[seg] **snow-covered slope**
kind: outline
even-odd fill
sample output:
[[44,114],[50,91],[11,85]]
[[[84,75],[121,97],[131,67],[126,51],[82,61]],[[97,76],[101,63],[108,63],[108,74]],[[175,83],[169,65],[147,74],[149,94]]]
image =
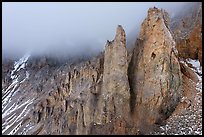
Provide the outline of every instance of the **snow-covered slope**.
[[26,97],[23,94],[21,86],[28,78],[29,80],[29,74],[27,70],[26,72],[26,63],[30,56],[30,54],[25,54],[20,60],[15,62],[14,65],[14,70],[11,71],[11,75],[12,83],[6,89],[2,89],[2,134],[16,134],[18,131],[22,126],[23,122],[25,123],[25,118],[28,114],[30,110],[29,106],[33,101],[35,99],[30,96],[31,97]]
[[193,71],[196,75],[198,79],[198,82],[196,84],[196,89],[201,92],[202,92],[202,66],[200,64],[199,60],[194,60],[189,58],[184,61],[185,60],[183,60],[179,62],[186,64],[184,65],[189,66],[191,67],[189,67],[192,71],[193,69]]

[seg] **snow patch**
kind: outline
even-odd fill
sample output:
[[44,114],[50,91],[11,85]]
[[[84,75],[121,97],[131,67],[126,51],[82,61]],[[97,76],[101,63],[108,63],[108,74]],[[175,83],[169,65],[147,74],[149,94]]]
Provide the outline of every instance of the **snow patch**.
[[30,56],[29,52],[28,54],[27,52],[20,60],[14,63],[14,70],[12,70],[11,75],[11,79],[15,79],[16,77],[17,76],[13,74],[18,71],[22,68],[24,69],[26,65],[26,63],[28,59]]
[[201,93],[202,91],[202,66],[200,64],[199,60],[194,60],[189,58],[185,60],[187,61],[186,62],[182,60],[180,62],[187,66],[189,66],[185,63],[187,62],[187,63],[192,65],[192,69],[190,66],[189,68],[194,71],[199,81],[198,82],[196,85],[196,90],[200,91]]
[[[17,84],[13,87],[12,91],[6,93],[2,98],[2,113],[4,110],[8,105],[11,100],[12,95],[19,90],[18,89],[17,86],[19,85]],[[17,88],[17,89],[16,90],[16,88]]]
[[2,129],[2,133],[6,132],[5,131],[16,123],[19,123],[17,122],[21,121],[9,134],[15,134],[18,130],[20,128],[22,121],[21,120],[23,119],[23,116],[27,115],[30,110],[31,109],[27,109],[28,106],[32,103],[34,99],[30,100],[28,100],[19,106],[12,110],[12,112],[20,108],[25,105],[24,109],[22,111],[17,117],[18,118],[15,118],[14,122],[13,120],[11,124],[9,123],[11,120],[8,122],[7,120],[4,124],[4,125],[7,124],[7,125],[3,131]]
[[199,81],[196,85],[196,90],[200,91],[201,93],[202,91],[202,78],[201,81]]
[[9,133],[8,134],[8,135],[12,135],[16,133],[20,127],[22,122],[18,123],[20,124],[17,124],[15,128],[13,128],[13,130]]
[[193,60],[189,58],[188,60],[187,58],[187,62],[193,65],[194,68],[196,68],[200,67],[200,63],[199,60]]
[[34,127],[30,122],[27,124],[26,125],[23,129],[21,133],[18,135],[26,135],[26,131],[28,131]]

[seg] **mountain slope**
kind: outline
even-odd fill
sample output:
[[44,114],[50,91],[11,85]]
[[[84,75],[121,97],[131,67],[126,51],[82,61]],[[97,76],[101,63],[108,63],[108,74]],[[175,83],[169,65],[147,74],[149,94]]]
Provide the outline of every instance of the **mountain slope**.
[[[201,104],[202,88],[202,69],[200,56],[203,57],[199,47],[202,41],[201,39],[196,39],[196,42],[190,39],[190,49],[196,47],[197,50],[187,56],[184,51],[189,50],[189,46],[181,44],[184,48],[180,48],[180,40],[191,38],[195,32],[200,36],[200,31],[196,29],[198,24],[203,22],[197,22],[197,18],[187,23],[192,24],[190,28],[177,27],[182,23],[181,17],[188,21],[190,15],[188,10],[178,16],[180,17],[170,22],[168,15],[164,10],[160,10],[156,8],[149,8],[148,15],[141,26],[141,30],[133,50],[127,51],[126,38],[125,30],[119,25],[116,30],[116,35],[113,41],[107,41],[104,52],[92,58],[75,58],[62,60],[58,58],[46,56],[36,57],[31,54],[27,54],[17,61],[7,60],[3,60],[2,79],[2,134],[66,134],[64,135],[79,134],[201,134],[202,124]],[[200,9],[195,5],[188,9],[193,10],[192,16],[200,17]],[[185,38],[182,37],[185,32]],[[196,54],[196,59],[193,55]]]

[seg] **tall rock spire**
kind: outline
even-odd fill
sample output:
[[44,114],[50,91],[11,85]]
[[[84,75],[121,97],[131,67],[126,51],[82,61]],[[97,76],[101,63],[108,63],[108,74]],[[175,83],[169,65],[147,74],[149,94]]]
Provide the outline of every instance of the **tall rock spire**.
[[[104,65],[103,82],[102,97],[100,103],[99,103],[102,107],[100,111],[100,117],[103,119],[100,119],[102,123],[116,122],[116,123],[120,122],[124,123],[128,119],[129,111],[129,97],[130,99],[129,90],[129,86],[127,72],[128,66],[127,59],[126,40],[125,36],[125,32],[122,27],[122,26],[118,25],[116,32],[116,35],[114,40],[110,42],[108,41],[106,44],[104,58]],[[117,131],[117,128],[113,130]],[[103,109],[106,108],[106,110]]]
[[175,42],[168,28],[168,15],[165,11],[154,8],[150,8],[147,17],[142,24],[141,29],[140,35],[135,48],[129,67],[129,77],[131,93],[132,96],[136,96],[131,98],[131,108],[132,112],[136,118],[137,123],[136,125],[141,127],[144,126],[159,123],[163,118],[168,117],[175,108],[178,103],[181,96],[181,75],[180,66],[178,60],[175,55]]

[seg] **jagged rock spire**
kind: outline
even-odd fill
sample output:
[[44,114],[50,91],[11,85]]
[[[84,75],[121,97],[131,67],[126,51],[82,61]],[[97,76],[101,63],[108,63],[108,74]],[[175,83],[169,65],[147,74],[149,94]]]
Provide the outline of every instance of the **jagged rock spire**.
[[[101,107],[98,115],[99,121],[100,122],[104,123],[108,123],[112,121],[119,122],[116,120],[122,120],[122,122],[127,122],[127,121],[129,114],[129,100],[130,96],[129,91],[129,86],[127,73],[128,65],[127,60],[127,56],[126,43],[125,32],[121,25],[117,27],[115,39],[111,42],[107,41],[105,49],[104,60],[103,84],[102,93],[102,97],[101,97],[99,102],[100,106]],[[106,109],[106,111],[104,111],[104,106]],[[125,130],[125,127],[121,127],[124,128]]]

